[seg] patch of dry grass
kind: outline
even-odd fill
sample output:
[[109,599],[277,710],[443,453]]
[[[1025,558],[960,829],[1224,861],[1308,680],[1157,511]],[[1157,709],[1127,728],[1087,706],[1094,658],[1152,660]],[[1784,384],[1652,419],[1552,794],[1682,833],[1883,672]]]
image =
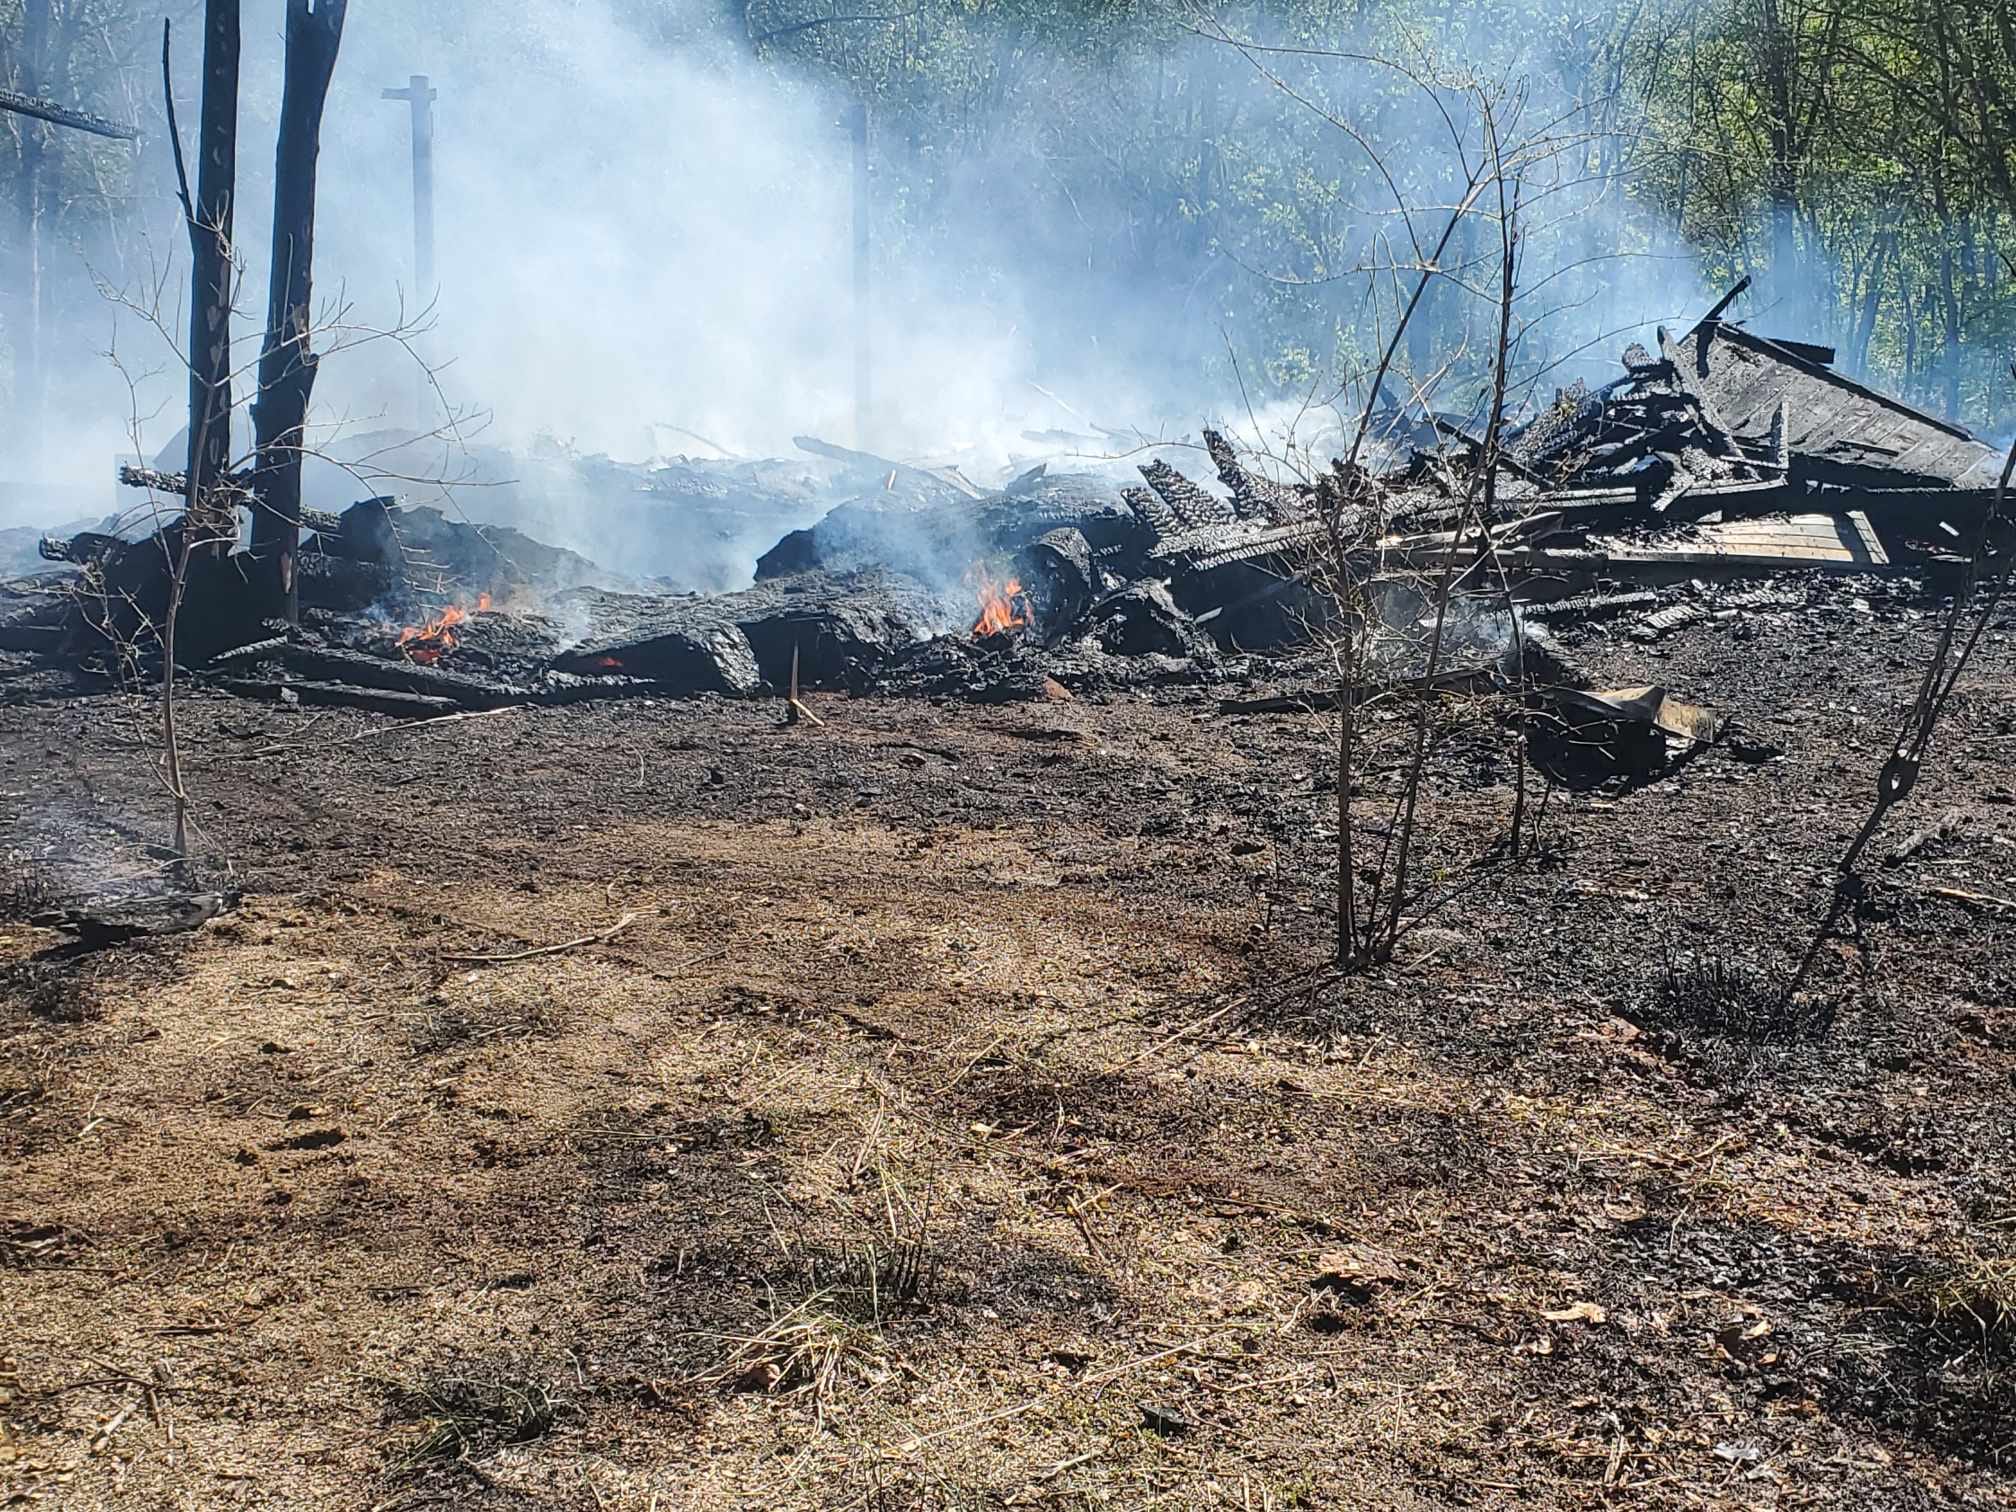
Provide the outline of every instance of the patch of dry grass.
[[710,1391],[749,1392],[808,1399],[821,1423],[845,1391],[857,1385],[873,1388],[888,1380],[893,1373],[880,1332],[872,1325],[850,1321],[835,1308],[832,1290],[818,1290],[788,1308],[772,1293],[767,1321],[752,1333],[711,1335],[728,1348],[722,1359],[690,1376],[691,1384]]
[[1914,1309],[1942,1328],[1959,1328],[1978,1333],[1985,1339],[2004,1337],[2016,1322],[2016,1256],[1994,1255],[1973,1250],[1938,1265],[1907,1287],[1905,1296]]

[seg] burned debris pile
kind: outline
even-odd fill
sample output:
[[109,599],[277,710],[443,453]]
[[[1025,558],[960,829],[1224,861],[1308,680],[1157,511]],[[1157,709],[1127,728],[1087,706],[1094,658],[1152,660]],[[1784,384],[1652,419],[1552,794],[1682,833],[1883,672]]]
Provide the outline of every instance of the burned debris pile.
[[[1225,434],[1070,471],[1038,463],[990,490],[952,468],[915,465],[800,437],[823,471],[823,495],[782,465],[682,463],[654,471],[633,518],[608,522],[615,560],[635,565],[626,532],[668,508],[711,509],[712,536],[749,535],[752,508],[775,530],[746,589],[673,593],[502,525],[475,525],[383,497],[303,520],[296,624],[260,614],[239,540],[247,499],[208,500],[209,524],[175,518],[137,540],[104,530],[41,543],[63,573],[0,585],[0,651],[33,652],[128,675],[157,655],[183,532],[194,529],[176,656],[188,670],[247,696],[423,713],[600,697],[776,694],[797,687],[1000,701],[1176,683],[1301,679],[1321,689],[1321,662],[1299,654],[1339,613],[1326,585],[1340,569],[1362,584],[1396,646],[1425,610],[1425,585],[1453,573],[1460,604],[1523,605],[1520,651],[1546,666],[1545,628],[1599,624],[1644,642],[1732,606],[1800,613],[1812,584],[1840,574],[1938,580],[1993,507],[2000,457],[1964,431],[1840,375],[1827,348],[1761,337],[1726,317],[1727,299],[1690,331],[1625,350],[1620,375],[1597,389],[1578,382],[1506,432],[1489,490],[1479,488],[1486,444],[1460,417],[1392,411],[1375,417],[1365,465],[1337,462],[1318,476],[1239,452]],[[1606,691],[1562,680],[1559,712],[1709,739],[1713,719],[1654,686]],[[1482,632],[1459,676],[1499,682],[1509,629]],[[123,480],[173,501],[179,477],[131,468]],[[1210,468],[1205,482],[1175,464],[1188,457]],[[1283,707],[1322,704],[1306,693],[1272,700]]]

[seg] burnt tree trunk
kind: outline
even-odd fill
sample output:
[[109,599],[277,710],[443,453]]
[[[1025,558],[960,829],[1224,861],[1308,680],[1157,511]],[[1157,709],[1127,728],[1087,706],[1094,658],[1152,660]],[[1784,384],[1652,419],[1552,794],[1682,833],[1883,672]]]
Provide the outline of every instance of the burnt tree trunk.
[[258,373],[258,394],[251,409],[258,452],[252,542],[259,575],[257,589],[264,612],[298,620],[298,594],[295,572],[301,514],[302,438],[318,360],[311,348],[312,260],[319,136],[329,86],[341,40],[347,0],[288,0],[285,39],[285,73],[276,157],[275,196],[268,316]]
[[192,510],[225,478],[230,470],[232,401],[230,331],[233,290],[232,237],[240,47],[239,0],[206,0],[197,182],[194,201],[188,212],[192,252],[188,498]]

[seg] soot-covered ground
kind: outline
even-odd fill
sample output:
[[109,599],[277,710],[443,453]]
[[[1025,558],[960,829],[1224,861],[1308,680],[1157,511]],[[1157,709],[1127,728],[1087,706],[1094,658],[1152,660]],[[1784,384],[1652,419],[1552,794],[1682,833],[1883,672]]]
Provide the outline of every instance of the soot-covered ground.
[[[1550,793],[1540,857],[1490,858],[1512,805],[1510,737],[1488,705],[1441,712],[1419,874],[1444,902],[1375,974],[1325,974],[1335,734],[1319,715],[1223,716],[1213,689],[999,707],[825,697],[792,729],[771,705],[707,701],[518,710],[393,734],[361,713],[300,714],[199,694],[185,711],[206,878],[243,888],[243,907],[195,933],[68,958],[25,918],[56,897],[145,875],[166,820],[144,708],[17,675],[0,727],[9,856],[0,963],[0,1496],[80,1507],[1519,1507],[2006,1506],[2014,1499],[2016,947],[2016,725],[2008,630],[1982,648],[1918,793],[1877,843],[1857,940],[1832,941],[1791,1010],[1770,990],[1806,945],[1933,633],[1930,608],[1875,585],[1840,584],[1644,643],[1587,628],[1571,648],[1619,686],[1658,681],[1734,720],[1745,738],[1645,785]],[[1368,802],[1390,791],[1412,711],[1396,700],[1364,765]],[[1893,867],[1881,856],[1951,809],[1953,824]]]

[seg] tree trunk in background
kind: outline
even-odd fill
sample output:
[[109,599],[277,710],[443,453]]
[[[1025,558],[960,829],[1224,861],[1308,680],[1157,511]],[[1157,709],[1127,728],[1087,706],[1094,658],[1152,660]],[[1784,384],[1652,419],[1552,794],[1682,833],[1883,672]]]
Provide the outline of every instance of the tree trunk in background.
[[1903,393],[1908,398],[1915,398],[1917,359],[1917,313],[1912,300],[1909,267],[1901,258],[1898,264],[1899,289],[1903,315],[1904,353]]
[[1864,304],[1851,348],[1853,367],[1849,370],[1866,377],[1869,372],[1869,356],[1888,269],[1889,258],[1895,246],[1896,232],[1878,233],[1868,276]]
[[273,235],[267,323],[252,411],[258,450],[252,544],[260,580],[255,586],[265,612],[298,621],[298,593],[295,575],[301,505],[302,440],[318,359],[310,347],[313,243],[319,137],[329,85],[341,40],[347,0],[288,0],[285,37],[285,72],[276,157]]
[[190,232],[192,251],[191,321],[189,346],[190,394],[188,481],[192,506],[230,470],[232,401],[230,335],[233,272],[231,252],[240,48],[239,0],[206,0],[201,108],[198,142],[198,174]]
[[1936,297],[1942,324],[1943,352],[1939,366],[1944,388],[1945,412],[1948,418],[1957,420],[1959,411],[1960,325],[1960,301],[1955,279],[1956,271],[1953,238],[1959,231],[1952,219],[1949,199],[1942,169],[1935,167],[1933,174],[1933,205],[1938,224],[1946,229],[1940,248]]
[[1960,415],[1961,317],[1960,295],[1955,282],[1954,254],[1949,246],[1942,250],[1940,262],[1941,284],[1940,295],[1944,325],[1944,354],[1942,363],[1947,418],[1957,421]]
[[[23,460],[30,475],[40,475],[43,443],[43,346],[44,298],[41,249],[43,210],[43,171],[52,127],[22,116],[20,169],[16,187],[20,264],[15,284],[18,312],[15,334],[15,407],[20,433],[25,439]],[[21,53],[21,92],[36,96],[47,94],[51,0],[26,0]]]

